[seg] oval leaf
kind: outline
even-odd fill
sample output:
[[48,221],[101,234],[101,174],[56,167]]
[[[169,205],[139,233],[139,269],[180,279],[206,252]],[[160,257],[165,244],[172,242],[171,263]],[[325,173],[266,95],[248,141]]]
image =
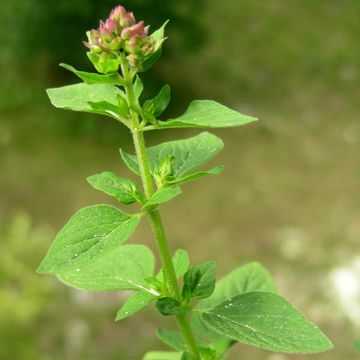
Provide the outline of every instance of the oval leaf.
[[120,177],[110,171],[106,171],[99,174],[92,175],[86,179],[92,187],[96,189],[104,192],[109,195],[114,197],[120,202],[124,204],[131,204],[136,201],[136,197],[133,196],[136,191],[136,185],[133,181],[126,179]]
[[269,350],[290,353],[314,353],[332,349],[332,344],[320,330],[314,325],[305,319],[303,315],[289,303],[284,299],[276,294],[263,292],[253,292],[240,295],[228,300],[211,310],[207,311],[202,314],[203,319],[207,325],[218,333],[240,342]]
[[257,120],[256,118],[242,114],[223,105],[215,101],[209,100],[195,100],[190,105],[184,114],[175,119],[170,119],[166,121],[159,121],[155,128],[181,128],[185,127],[202,128],[210,127],[211,128],[233,127],[243,125]]
[[114,111],[113,106],[118,106],[118,95],[122,94],[121,90],[116,87],[117,86],[106,84],[93,84],[91,85],[83,83],[56,88],[48,89],[47,92],[51,102],[55,107],[70,110],[84,112],[96,113],[104,115],[105,109],[103,108],[100,110],[93,107],[90,103],[101,103],[105,104],[108,103],[112,105],[111,109],[108,111]]
[[163,86],[159,92],[153,99],[145,101],[144,105],[144,109],[151,113],[152,114],[156,117],[160,116],[163,112],[168,107],[170,100],[170,86],[167,84]]
[[216,264],[213,260],[205,263],[192,267],[184,274],[182,294],[183,299],[187,301],[192,298],[196,298],[200,299],[205,298],[211,295],[215,287]]
[[178,187],[163,187],[165,188],[161,188],[155,192],[147,202],[146,201],[145,207],[150,206],[156,205],[167,202],[171,200],[181,194],[182,190]]
[[126,318],[131,316],[147,307],[151,302],[157,298],[157,295],[148,291],[153,291],[150,289],[146,290],[140,290],[130,297],[127,300],[122,306],[118,312],[116,316],[116,321],[122,320]]
[[136,216],[130,216],[112,206],[106,205],[94,205],[79,210],[60,231],[57,235],[48,252],[37,271],[41,273],[57,273],[87,264],[115,248],[125,241],[135,230],[139,222],[140,218]]
[[97,291],[118,290],[142,290],[146,288],[146,283],[144,279],[153,275],[154,267],[154,257],[150,249],[143,245],[125,245],[118,248],[94,261],[89,264],[81,265],[66,272],[60,272],[57,277],[67,285],[80,289]]

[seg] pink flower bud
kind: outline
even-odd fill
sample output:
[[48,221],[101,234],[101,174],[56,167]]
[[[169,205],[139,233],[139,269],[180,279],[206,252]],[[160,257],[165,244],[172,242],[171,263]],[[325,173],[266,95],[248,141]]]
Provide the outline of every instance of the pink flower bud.
[[121,18],[127,15],[127,11],[126,10],[123,6],[119,5],[112,10],[109,16],[109,20],[110,19],[115,22],[119,22]]
[[119,21],[120,26],[123,28],[131,26],[134,24],[135,24],[135,18],[132,12],[130,12],[128,13],[122,17]]
[[149,26],[145,26],[144,21],[135,23],[135,18],[133,12],[127,12],[125,8],[119,5],[112,10],[108,18],[104,21],[100,21],[98,29],[87,32],[88,42],[83,43],[90,49],[92,53],[99,55],[99,59],[106,59],[106,63],[109,63],[111,55],[118,59],[121,51],[124,51],[127,58],[131,66],[138,66],[150,56],[159,46],[158,42],[152,37],[148,35],[149,31]]
[[127,27],[123,29],[121,35],[124,39],[128,39],[135,36],[140,36],[142,37],[147,35],[144,25],[144,21],[141,21],[135,24],[130,27]]

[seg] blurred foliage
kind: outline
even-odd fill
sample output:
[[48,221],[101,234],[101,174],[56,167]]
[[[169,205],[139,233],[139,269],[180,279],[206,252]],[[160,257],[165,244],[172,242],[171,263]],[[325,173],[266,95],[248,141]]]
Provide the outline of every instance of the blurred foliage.
[[19,214],[7,226],[1,218],[0,269],[0,281],[1,285],[0,296],[0,336],[1,340],[0,353],[0,359],[22,359],[26,360],[35,359],[48,359],[48,357],[40,352],[35,344],[41,341],[34,329],[34,323],[44,316],[44,309],[55,293],[54,284],[46,279],[39,279],[34,271],[40,258],[39,253],[44,251],[45,240],[52,234],[48,227],[31,228],[30,218],[24,214]]
[[[312,356],[314,360],[358,359],[350,340],[358,338],[359,328],[333,301],[336,295],[326,276],[335,268],[344,266],[359,256],[360,220],[359,193],[360,172],[359,155],[360,149],[359,99],[360,85],[360,23],[358,19],[360,2],[356,0],[285,1],[281,0],[198,0],[171,0],[160,2],[153,0],[131,0],[122,3],[155,29],[169,18],[168,39],[164,48],[164,56],[143,80],[154,94],[165,81],[171,84],[174,95],[168,115],[180,112],[191,98],[212,98],[262,119],[258,124],[233,131],[218,131],[227,146],[216,164],[225,164],[223,177],[187,185],[176,207],[165,208],[164,215],[169,228],[173,246],[189,249],[194,263],[217,257],[220,275],[241,263],[256,259],[271,269],[282,291],[313,320],[325,329],[337,347],[333,352]],[[28,360],[37,359],[99,359],[138,360],[143,350],[160,347],[152,335],[158,317],[152,311],[123,323],[113,323],[112,319],[122,298],[117,295],[100,296],[68,291],[53,278],[40,277],[33,272],[50,241],[52,231],[45,227],[33,225],[27,215],[16,215],[19,209],[25,209],[34,222],[48,223],[58,229],[78,207],[109,200],[86,186],[85,177],[106,169],[127,176],[119,158],[117,147],[131,148],[129,135],[112,120],[52,109],[45,94],[44,88],[78,81],[56,64],[64,61],[82,69],[90,69],[82,43],[86,30],[96,26],[99,18],[105,17],[116,1],[76,0],[13,0],[0,2],[0,69],[0,187],[2,220],[0,226],[0,277],[2,285],[0,300],[0,359]],[[291,355],[269,354],[245,346],[233,349],[232,358],[279,360],[294,359]],[[149,144],[172,138],[171,131],[148,136]],[[150,232],[143,226],[136,235],[151,244]],[[197,217],[197,223],[190,226],[178,226],[189,222],[189,214]],[[137,348],[132,347],[134,336],[142,340]],[[208,251],[201,250],[199,243],[206,240]],[[186,129],[176,136],[194,134]]]

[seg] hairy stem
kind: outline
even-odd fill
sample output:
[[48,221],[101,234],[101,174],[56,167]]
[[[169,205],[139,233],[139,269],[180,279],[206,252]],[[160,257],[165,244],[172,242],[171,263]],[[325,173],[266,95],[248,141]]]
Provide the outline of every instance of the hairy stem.
[[[143,132],[139,130],[139,117],[137,113],[131,109],[140,108],[134,92],[133,83],[133,77],[129,72],[126,65],[122,65],[122,73],[126,82],[125,86],[126,94],[130,108],[131,121],[131,130],[143,185],[146,198],[149,199],[154,192],[154,188],[152,178],[150,173],[149,164]],[[181,304],[182,300],[172,260],[169,246],[160,214],[158,208],[152,208],[147,211],[156,242],[163,268],[165,285],[169,296],[175,297]],[[186,315],[178,315],[176,318],[180,329],[188,350],[195,360],[200,360],[200,356],[189,321]]]

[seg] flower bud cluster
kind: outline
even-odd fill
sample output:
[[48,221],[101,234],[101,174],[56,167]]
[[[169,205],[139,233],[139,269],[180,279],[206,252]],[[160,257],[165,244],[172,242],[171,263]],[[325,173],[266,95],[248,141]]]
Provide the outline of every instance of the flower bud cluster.
[[149,26],[145,26],[143,21],[137,22],[132,12],[127,12],[125,8],[119,5],[112,10],[108,18],[104,21],[100,21],[99,29],[87,31],[88,42],[83,43],[89,48],[91,52],[100,56],[104,62],[108,58],[114,60],[114,55],[119,57],[120,53],[124,52],[131,66],[137,67],[147,58],[155,52],[157,43],[155,39],[148,35]]

